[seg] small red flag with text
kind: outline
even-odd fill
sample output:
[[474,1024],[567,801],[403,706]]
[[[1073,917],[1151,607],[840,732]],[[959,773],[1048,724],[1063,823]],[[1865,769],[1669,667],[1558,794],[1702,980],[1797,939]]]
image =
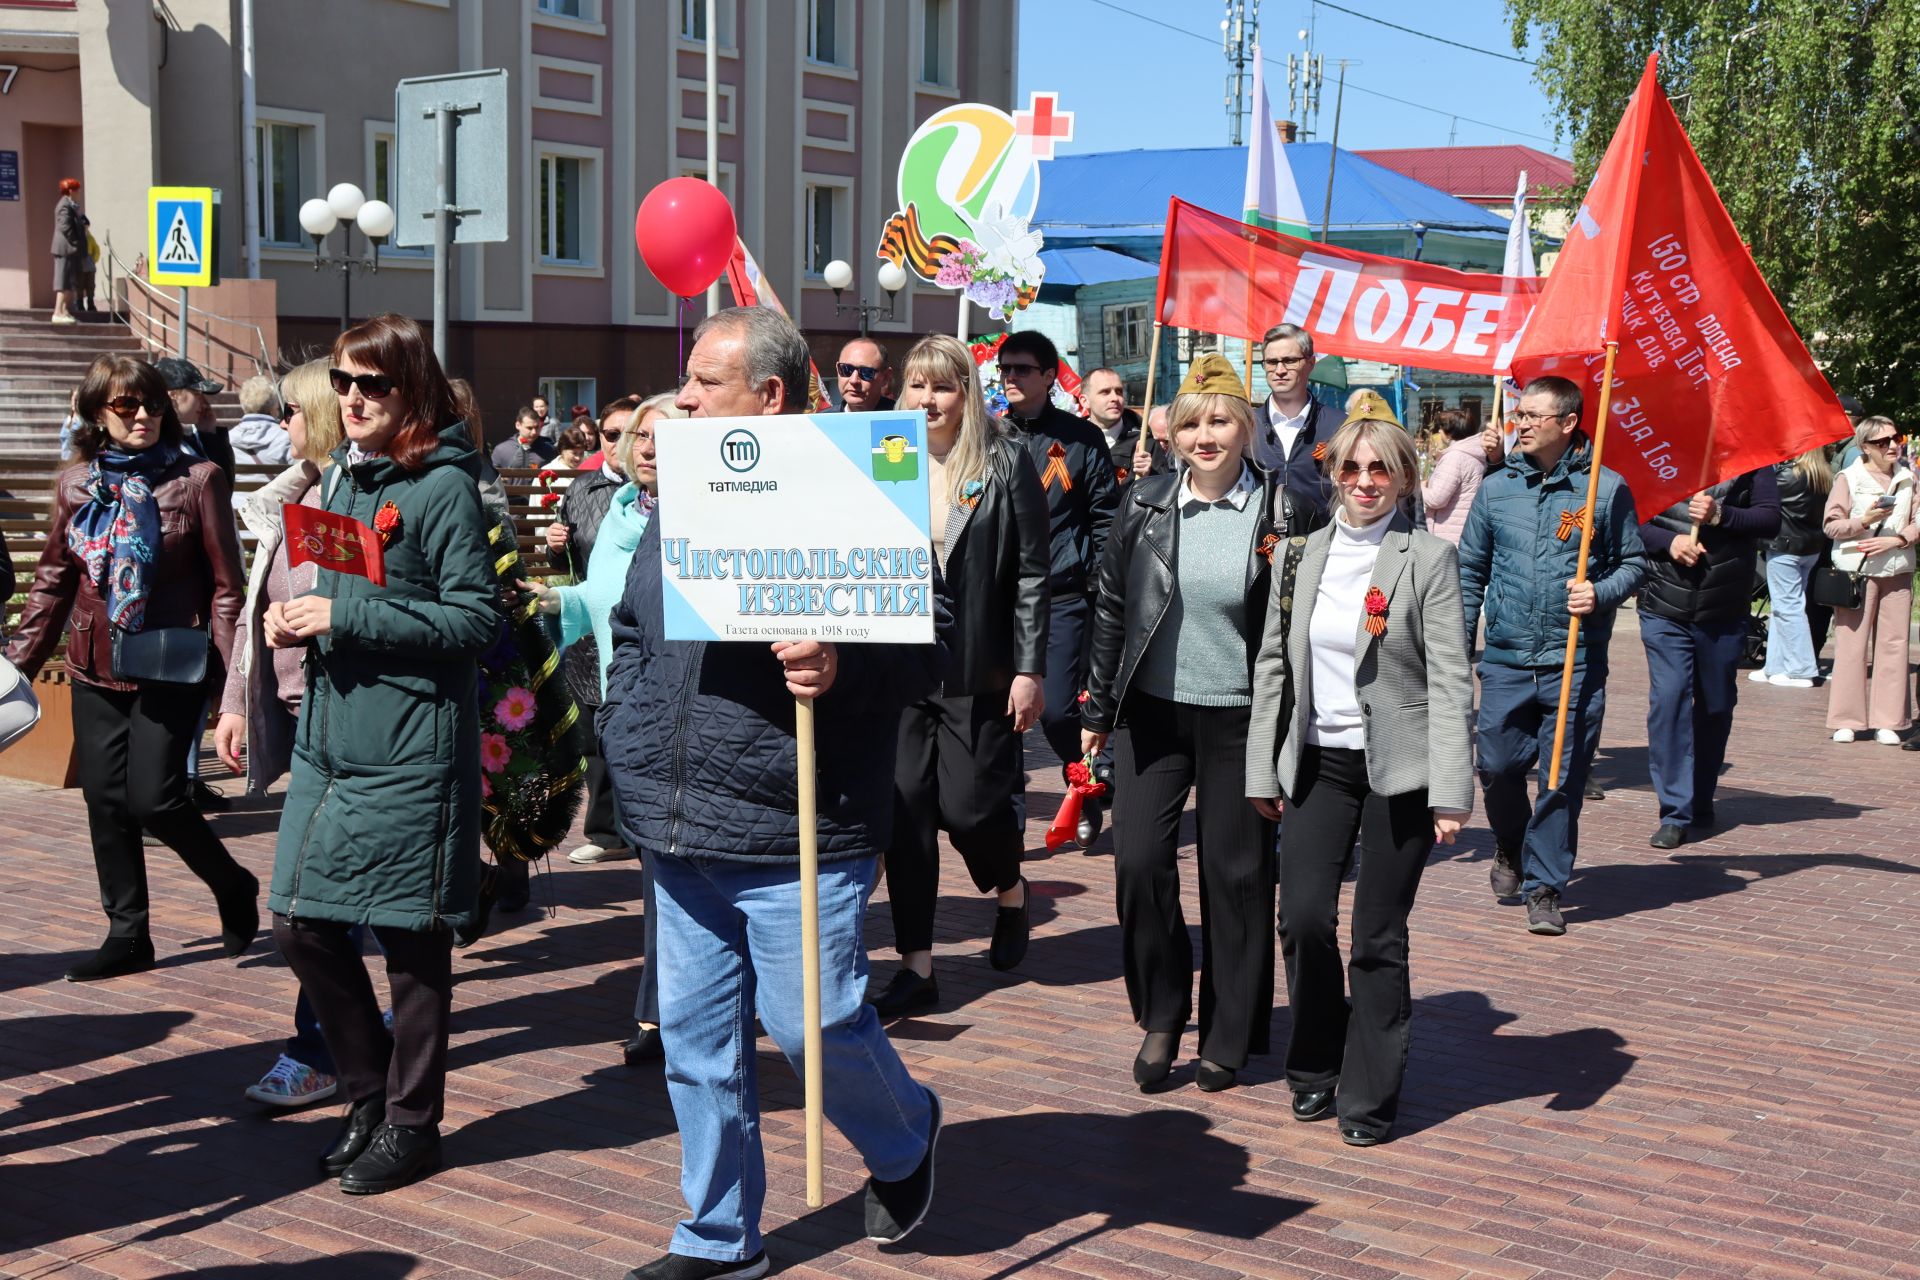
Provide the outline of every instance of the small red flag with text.
[[369,526],[348,516],[323,511],[297,504],[288,504],[282,508],[289,565],[310,563],[339,572],[367,578],[374,586],[385,586],[384,558],[380,536]]

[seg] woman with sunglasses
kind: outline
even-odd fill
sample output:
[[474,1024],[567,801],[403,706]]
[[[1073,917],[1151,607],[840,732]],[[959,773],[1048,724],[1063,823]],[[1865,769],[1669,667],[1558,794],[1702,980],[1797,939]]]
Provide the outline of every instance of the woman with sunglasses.
[[66,971],[71,982],[107,978],[151,969],[155,962],[141,833],[146,829],[172,849],[214,891],[224,949],[231,957],[247,950],[259,928],[257,880],[231,857],[192,801],[186,765],[204,726],[204,682],[217,679],[230,656],[245,583],[227,480],[219,468],[184,452],[182,431],[161,376],[152,366],[125,356],[100,356],[88,367],[75,405],[82,422],[73,439],[81,460],[58,478],[52,528],[9,655],[29,680],[45,665],[70,619],[65,663],[72,685],[78,767],[109,933],[97,953]]
[[1916,542],[1920,542],[1913,470],[1899,459],[1905,438],[1890,418],[1875,415],[1860,421],[1854,438],[1862,456],[1835,476],[1824,512],[1824,532],[1834,540],[1833,567],[1858,576],[1863,594],[1859,606],[1834,608],[1835,642],[1827,722],[1835,742],[1851,742],[1867,731],[1883,745],[1900,745],[1902,732],[1911,726],[1909,639]]
[[[1436,841],[1451,844],[1472,807],[1471,682],[1455,545],[1415,527],[1398,505],[1419,483],[1412,440],[1377,395],[1362,403],[1331,439],[1325,466],[1339,496],[1334,523],[1289,549],[1288,564],[1277,573],[1254,673],[1253,727],[1246,756],[1246,792],[1262,815],[1278,819],[1282,796],[1289,810],[1281,834],[1279,928],[1293,1022],[1285,1063],[1294,1119],[1314,1122],[1338,1111],[1341,1139],[1353,1146],[1383,1141],[1395,1119],[1407,1054],[1411,1009],[1407,923],[1427,857]],[[1361,850],[1351,913],[1350,985],[1342,980],[1337,902],[1358,839]]]
[[[655,508],[657,489],[655,434],[659,422],[688,416],[674,404],[675,393],[662,393],[630,408],[630,401],[615,402],[602,419],[617,424],[616,436],[607,444],[609,466],[632,478],[613,492],[607,509],[597,520],[590,537],[591,557],[583,583],[553,587],[531,580],[518,584],[533,594],[542,613],[558,619],[564,666],[571,668],[581,654],[593,665],[589,700],[580,700],[586,720],[604,699],[607,666],[612,654],[610,614],[622,596],[631,560]],[[641,860],[645,963],[635,1010],[636,1031],[622,1048],[629,1066],[661,1055],[656,916],[650,862]],[[614,809],[613,792],[597,746],[588,761],[588,805],[585,828],[589,843],[571,852],[570,861],[585,864],[639,857],[628,844]]]
[[[350,570],[322,569],[313,592],[266,607],[261,626],[271,648],[304,648],[307,676],[269,898],[277,943],[314,1007],[350,1105],[347,1121],[319,1165],[348,1194],[381,1193],[407,1184],[437,1166],[445,1087],[453,930],[472,923],[479,875],[481,756],[478,656],[497,639],[500,624],[492,553],[476,478],[480,464],[445,378],[418,323],[390,313],[362,323],[335,340],[329,377],[347,435],[321,482],[321,511],[365,525],[380,545],[384,583]],[[350,928],[369,925],[385,955],[395,1022],[390,1036]]]
[[1230,1088],[1250,1055],[1267,1052],[1273,992],[1274,835],[1271,820],[1247,805],[1243,783],[1253,689],[1250,671],[1266,614],[1271,552],[1287,531],[1309,528],[1309,508],[1285,489],[1283,478],[1252,466],[1255,413],[1238,375],[1220,355],[1196,359],[1170,410],[1169,433],[1176,471],[1135,481],[1126,489],[1100,564],[1081,746],[1089,754],[1114,741],[1116,877],[1126,987],[1136,1023],[1146,1034],[1132,1071],[1142,1090],[1166,1080],[1193,1007],[1193,951],[1181,906],[1178,860],[1180,817],[1190,792],[1196,793],[1196,859],[1202,913],[1197,1086],[1208,1092]]

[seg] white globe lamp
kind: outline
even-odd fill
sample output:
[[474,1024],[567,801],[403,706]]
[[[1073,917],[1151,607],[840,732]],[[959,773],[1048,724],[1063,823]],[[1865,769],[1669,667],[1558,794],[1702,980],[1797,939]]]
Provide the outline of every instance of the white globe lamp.
[[896,293],[907,285],[907,274],[904,268],[898,264],[890,261],[881,266],[877,274],[878,283],[883,290],[890,294]]
[[355,220],[362,233],[372,240],[382,240],[389,236],[395,228],[397,218],[394,210],[388,203],[378,200],[369,200],[361,206]]
[[843,260],[835,259],[827,264],[823,272],[824,281],[835,293],[842,291],[851,285],[853,278],[853,268]]
[[352,183],[340,183],[330,188],[325,202],[337,218],[343,221],[351,221],[358,215],[366,199],[361,189]]
[[316,239],[323,238],[335,228],[339,220],[325,199],[315,198],[304,202],[299,211],[298,218],[303,229]]

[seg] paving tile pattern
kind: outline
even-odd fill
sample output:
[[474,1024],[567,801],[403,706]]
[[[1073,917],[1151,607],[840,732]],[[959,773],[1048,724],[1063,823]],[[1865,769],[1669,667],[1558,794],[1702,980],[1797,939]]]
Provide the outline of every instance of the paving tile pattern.
[[[880,1249],[861,1241],[859,1158],[829,1129],[825,1209],[805,1209],[800,1087],[769,1041],[761,1041],[768,1245],[781,1274],[995,1280],[1468,1277],[1920,1277],[1920,755],[1824,740],[1824,693],[1743,684],[1717,835],[1664,856],[1646,846],[1656,815],[1645,772],[1644,665],[1632,626],[1621,626],[1600,775],[1610,794],[1589,808],[1564,939],[1535,939],[1485,888],[1491,842],[1479,825],[1430,863],[1412,925],[1415,1016],[1406,1099],[1395,1140],[1367,1151],[1344,1148],[1331,1125],[1291,1122],[1277,1052],[1243,1072],[1244,1088],[1210,1096],[1192,1088],[1192,1034],[1170,1091],[1143,1096],[1129,1080],[1136,1040],[1121,984],[1109,836],[1094,854],[1045,854],[1041,834],[1058,798],[1050,769],[1036,769],[1028,871],[1036,893],[1034,945],[1020,973],[1001,976],[984,961],[991,914],[950,859],[937,930],[944,1008],[894,1028],[912,1070],[942,1092],[948,1118],[935,1215],[906,1249]],[[554,867],[535,890],[551,914],[522,914],[459,959],[446,1146],[450,1168],[386,1197],[346,1198],[311,1173],[339,1109],[270,1115],[241,1098],[288,1032],[294,982],[265,940],[239,962],[220,959],[211,900],[166,851],[149,851],[160,969],[134,978],[76,987],[59,976],[102,932],[80,796],[0,782],[0,1276],[70,1280],[188,1274],[224,1280],[486,1276],[614,1279],[662,1249],[679,1214],[677,1140],[660,1070],[622,1066],[640,949],[639,878],[633,863]],[[271,806],[216,819],[238,857],[266,877],[276,819]],[[884,901],[871,919],[877,982],[892,976]],[[1274,1015],[1276,1051],[1289,1025],[1282,991]]]

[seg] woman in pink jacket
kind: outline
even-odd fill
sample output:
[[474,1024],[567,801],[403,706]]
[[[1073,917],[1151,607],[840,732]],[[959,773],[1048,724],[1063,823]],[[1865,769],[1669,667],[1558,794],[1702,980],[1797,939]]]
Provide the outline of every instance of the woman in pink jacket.
[[1440,456],[1421,491],[1430,533],[1458,546],[1468,514],[1486,472],[1487,459],[1477,431],[1467,413],[1459,409],[1446,409],[1435,415],[1433,430],[1445,435],[1451,442]]

